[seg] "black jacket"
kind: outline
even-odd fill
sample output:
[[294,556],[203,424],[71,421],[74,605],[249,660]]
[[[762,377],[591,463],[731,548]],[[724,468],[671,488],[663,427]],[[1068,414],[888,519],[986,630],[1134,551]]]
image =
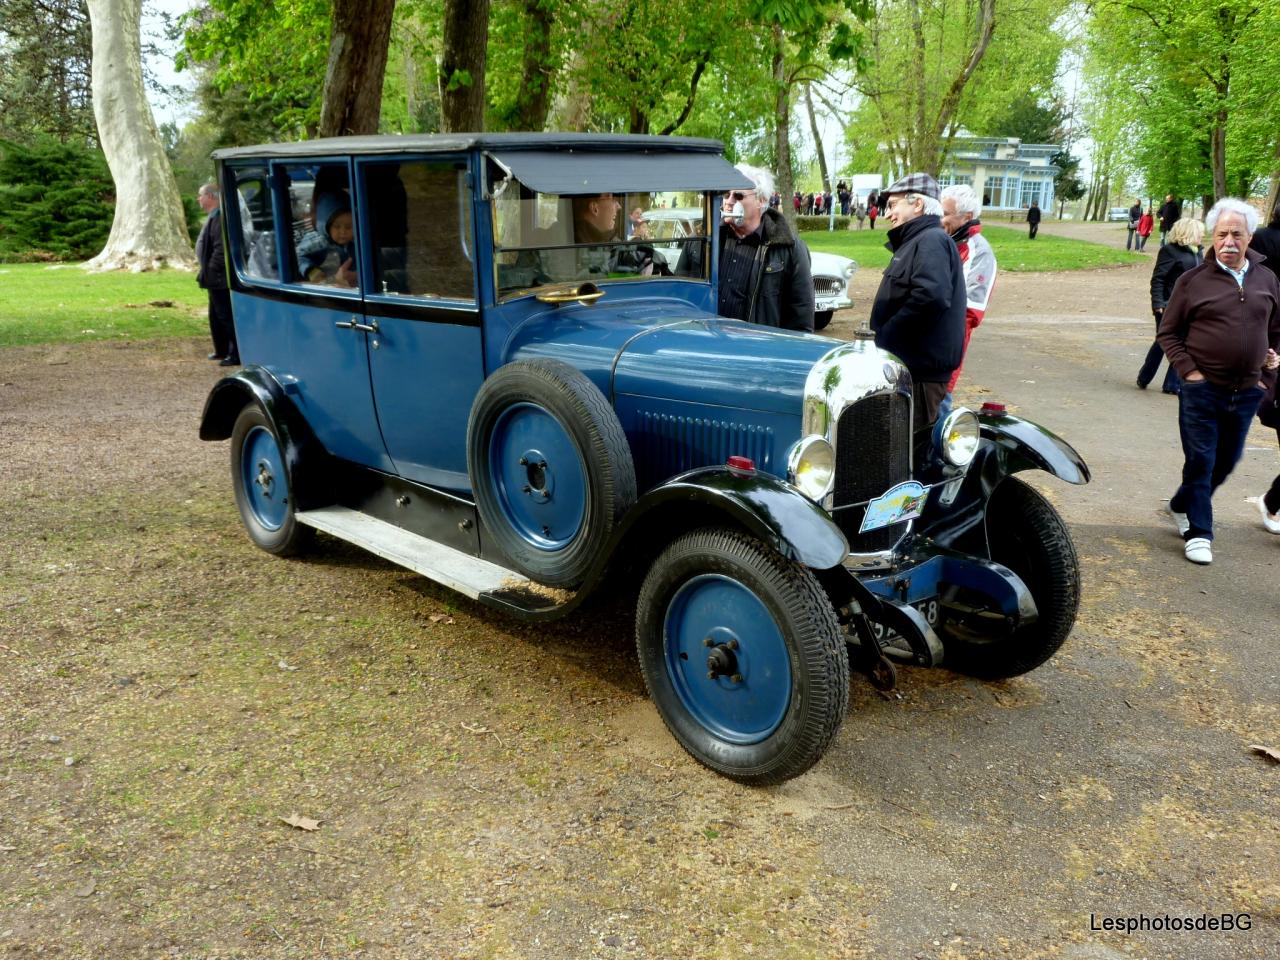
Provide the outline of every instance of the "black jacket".
[[1160,232],[1165,233],[1171,230],[1176,221],[1181,218],[1181,204],[1177,199],[1163,202],[1157,213],[1160,223]]
[[894,354],[906,364],[916,382],[946,382],[962,361],[965,325],[966,291],[963,269],[955,243],[941,226],[939,216],[925,214],[889,231],[889,248],[895,253],[882,278],[871,313],[870,324],[876,335],[876,345]]
[[1033,205],[1027,210],[1026,217],[1026,222],[1038,224],[1041,220],[1041,211],[1038,205]]
[[228,285],[223,243],[222,222],[220,211],[215,209],[208,217],[199,234],[196,242],[195,251],[198,266],[197,277],[198,286],[205,289],[227,289]]
[[1280,277],[1280,228],[1270,227],[1266,227],[1256,230],[1250,242],[1249,249],[1253,250],[1266,258],[1262,265],[1268,267]]
[[1153,313],[1164,310],[1172,294],[1175,282],[1185,272],[1197,266],[1200,261],[1200,254],[1191,248],[1172,243],[1167,243],[1159,249],[1150,283],[1151,301]]
[[[814,327],[815,300],[808,247],[792,232],[781,212],[766,208],[762,213],[762,234],[744,294],[747,305],[742,319],[762,325],[812,332]],[[702,276],[700,245],[686,245],[676,270],[677,275]],[[722,225],[719,236],[722,261],[725,249],[739,242],[729,225]],[[719,284],[725,284],[724,270],[720,270]]]

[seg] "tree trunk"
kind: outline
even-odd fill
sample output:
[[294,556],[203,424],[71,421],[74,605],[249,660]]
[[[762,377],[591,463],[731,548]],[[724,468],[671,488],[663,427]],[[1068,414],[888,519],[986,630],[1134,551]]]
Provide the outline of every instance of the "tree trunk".
[[810,84],[805,82],[805,98],[808,116],[817,153],[822,184],[825,192],[832,193],[829,173],[825,156],[824,148],[813,105]]
[[524,0],[527,31],[524,39],[523,62],[523,81],[517,100],[512,129],[520,131],[541,131],[545,128],[551,103],[552,67],[551,38],[554,21],[549,4],[544,0]]
[[328,61],[324,86],[319,136],[365,135],[378,133],[382,93],[395,0],[339,0],[334,5]]
[[776,188],[783,201],[780,205],[781,211],[789,224],[795,229],[795,214],[792,196],[794,191],[789,136],[790,109],[789,98],[789,85],[786,78],[785,65],[785,41],[782,26],[776,23],[772,27],[774,40],[773,71],[775,90],[775,107],[774,120],[775,128]]
[[443,49],[439,73],[443,132],[478,132],[484,130],[485,80],[489,0],[444,0]]
[[194,255],[186,228],[180,195],[144,91],[141,64],[140,25],[141,0],[88,0],[93,40],[92,83],[93,106],[99,137],[116,189],[116,203],[112,227],[105,248],[85,266],[96,271],[124,268],[139,271],[166,266],[194,269]]
[[1213,192],[1215,201],[1228,195],[1226,176],[1226,145],[1227,111],[1226,106],[1221,106],[1214,114],[1214,124],[1210,132],[1211,165],[1213,181]]

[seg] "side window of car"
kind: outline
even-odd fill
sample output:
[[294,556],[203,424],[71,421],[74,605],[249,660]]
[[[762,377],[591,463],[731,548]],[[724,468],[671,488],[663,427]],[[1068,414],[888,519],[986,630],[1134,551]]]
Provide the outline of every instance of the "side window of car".
[[371,238],[374,293],[468,301],[475,300],[470,201],[466,180],[466,165],[460,160],[373,162],[362,167]]
[[291,249],[286,260],[291,274],[286,278],[290,283],[356,290],[359,286],[355,213],[352,205],[349,174],[345,163],[319,163],[285,167],[283,172],[290,209],[290,224],[288,238]]
[[237,252],[237,268],[248,278],[274,280],[278,278],[278,263],[269,172],[265,166],[234,167],[240,234]]

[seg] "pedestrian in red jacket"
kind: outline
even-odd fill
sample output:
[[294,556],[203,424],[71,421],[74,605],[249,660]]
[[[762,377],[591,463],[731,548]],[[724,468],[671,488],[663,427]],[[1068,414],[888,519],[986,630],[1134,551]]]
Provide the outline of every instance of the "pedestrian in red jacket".
[[1154,223],[1154,218],[1152,209],[1149,205],[1145,212],[1139,219],[1136,230],[1138,237],[1136,245],[1136,249],[1141,252],[1144,248],[1145,244],[1153,229]]

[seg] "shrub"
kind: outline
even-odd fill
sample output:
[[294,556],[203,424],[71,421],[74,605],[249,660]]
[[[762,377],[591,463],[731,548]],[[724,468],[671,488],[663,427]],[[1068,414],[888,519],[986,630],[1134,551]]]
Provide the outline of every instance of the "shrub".
[[[800,215],[796,217],[797,229],[802,232],[809,231],[827,231],[830,221],[828,215]],[[837,215],[834,218],[834,226],[837,231],[850,229],[853,217]]]
[[6,141],[0,142],[0,261],[25,261],[59,259],[83,259],[97,253],[106,242],[114,212],[113,184],[104,158],[100,151],[43,138],[28,146]]

